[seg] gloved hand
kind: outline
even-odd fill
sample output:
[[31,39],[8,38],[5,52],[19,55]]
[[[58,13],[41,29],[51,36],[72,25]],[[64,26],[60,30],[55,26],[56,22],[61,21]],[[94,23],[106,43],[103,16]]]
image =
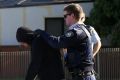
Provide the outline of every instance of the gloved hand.
[[37,37],[41,35],[44,31],[40,29],[36,29],[34,32],[34,37]]
[[44,31],[40,29],[36,29],[34,32],[34,34],[41,34],[43,31],[44,33]]

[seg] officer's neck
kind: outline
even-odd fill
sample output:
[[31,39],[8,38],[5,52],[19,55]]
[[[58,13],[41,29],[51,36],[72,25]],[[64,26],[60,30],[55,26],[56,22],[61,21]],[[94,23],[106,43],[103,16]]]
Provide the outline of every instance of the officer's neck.
[[80,20],[78,21],[73,21],[70,26],[74,25],[75,24],[85,24]]
[[71,25],[69,26],[69,30],[73,29],[74,26],[78,24],[85,24],[81,21],[76,21],[78,22],[75,22]]

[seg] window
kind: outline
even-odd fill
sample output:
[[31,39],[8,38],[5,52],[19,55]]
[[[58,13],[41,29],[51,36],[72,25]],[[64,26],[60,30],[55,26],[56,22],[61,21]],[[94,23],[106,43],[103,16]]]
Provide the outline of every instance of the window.
[[46,31],[51,34],[57,36],[61,35],[62,33],[63,35],[64,29],[64,19],[62,18],[45,18],[45,31]]

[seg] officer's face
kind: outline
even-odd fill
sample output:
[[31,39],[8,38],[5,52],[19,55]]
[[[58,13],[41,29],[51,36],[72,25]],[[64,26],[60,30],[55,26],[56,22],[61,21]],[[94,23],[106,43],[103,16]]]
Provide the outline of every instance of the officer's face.
[[71,23],[72,17],[70,13],[67,13],[67,11],[64,11],[64,19],[67,26],[71,26]]

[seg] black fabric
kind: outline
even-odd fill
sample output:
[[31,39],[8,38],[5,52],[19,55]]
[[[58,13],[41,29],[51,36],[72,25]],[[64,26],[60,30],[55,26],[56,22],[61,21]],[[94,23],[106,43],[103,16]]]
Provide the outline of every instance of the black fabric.
[[[58,37],[54,36],[52,36],[49,34],[45,32],[42,32],[41,30],[41,35],[39,36],[42,36],[47,43],[52,47],[57,49],[62,48],[67,48],[66,62],[66,66],[69,68],[74,68],[78,67],[82,70],[86,71],[87,70],[92,68],[88,68],[92,66],[93,69],[93,63],[94,65],[93,59],[92,46],[91,48],[92,44],[88,34],[85,32],[87,31],[82,24],[77,24],[77,26],[76,24],[72,30],[68,30],[68,33],[69,31],[75,34],[73,35],[70,33],[67,34],[67,37],[66,34],[62,35]],[[81,49],[83,50],[80,50]]]
[[31,44],[33,37],[33,31],[26,27],[20,27],[19,29],[18,27],[16,34],[16,38],[18,42],[25,42],[29,44]]
[[[26,79],[24,80],[34,80],[35,76],[38,75],[39,79],[42,80],[62,80],[60,79],[64,78],[64,74],[61,58],[60,53],[58,49],[54,49],[49,46],[41,37],[38,33],[34,39],[32,43],[31,52],[31,61],[27,72]],[[38,32],[39,34],[39,31]]]
[[92,37],[92,32],[91,27],[93,26],[88,25],[84,25],[84,26],[89,32]]

